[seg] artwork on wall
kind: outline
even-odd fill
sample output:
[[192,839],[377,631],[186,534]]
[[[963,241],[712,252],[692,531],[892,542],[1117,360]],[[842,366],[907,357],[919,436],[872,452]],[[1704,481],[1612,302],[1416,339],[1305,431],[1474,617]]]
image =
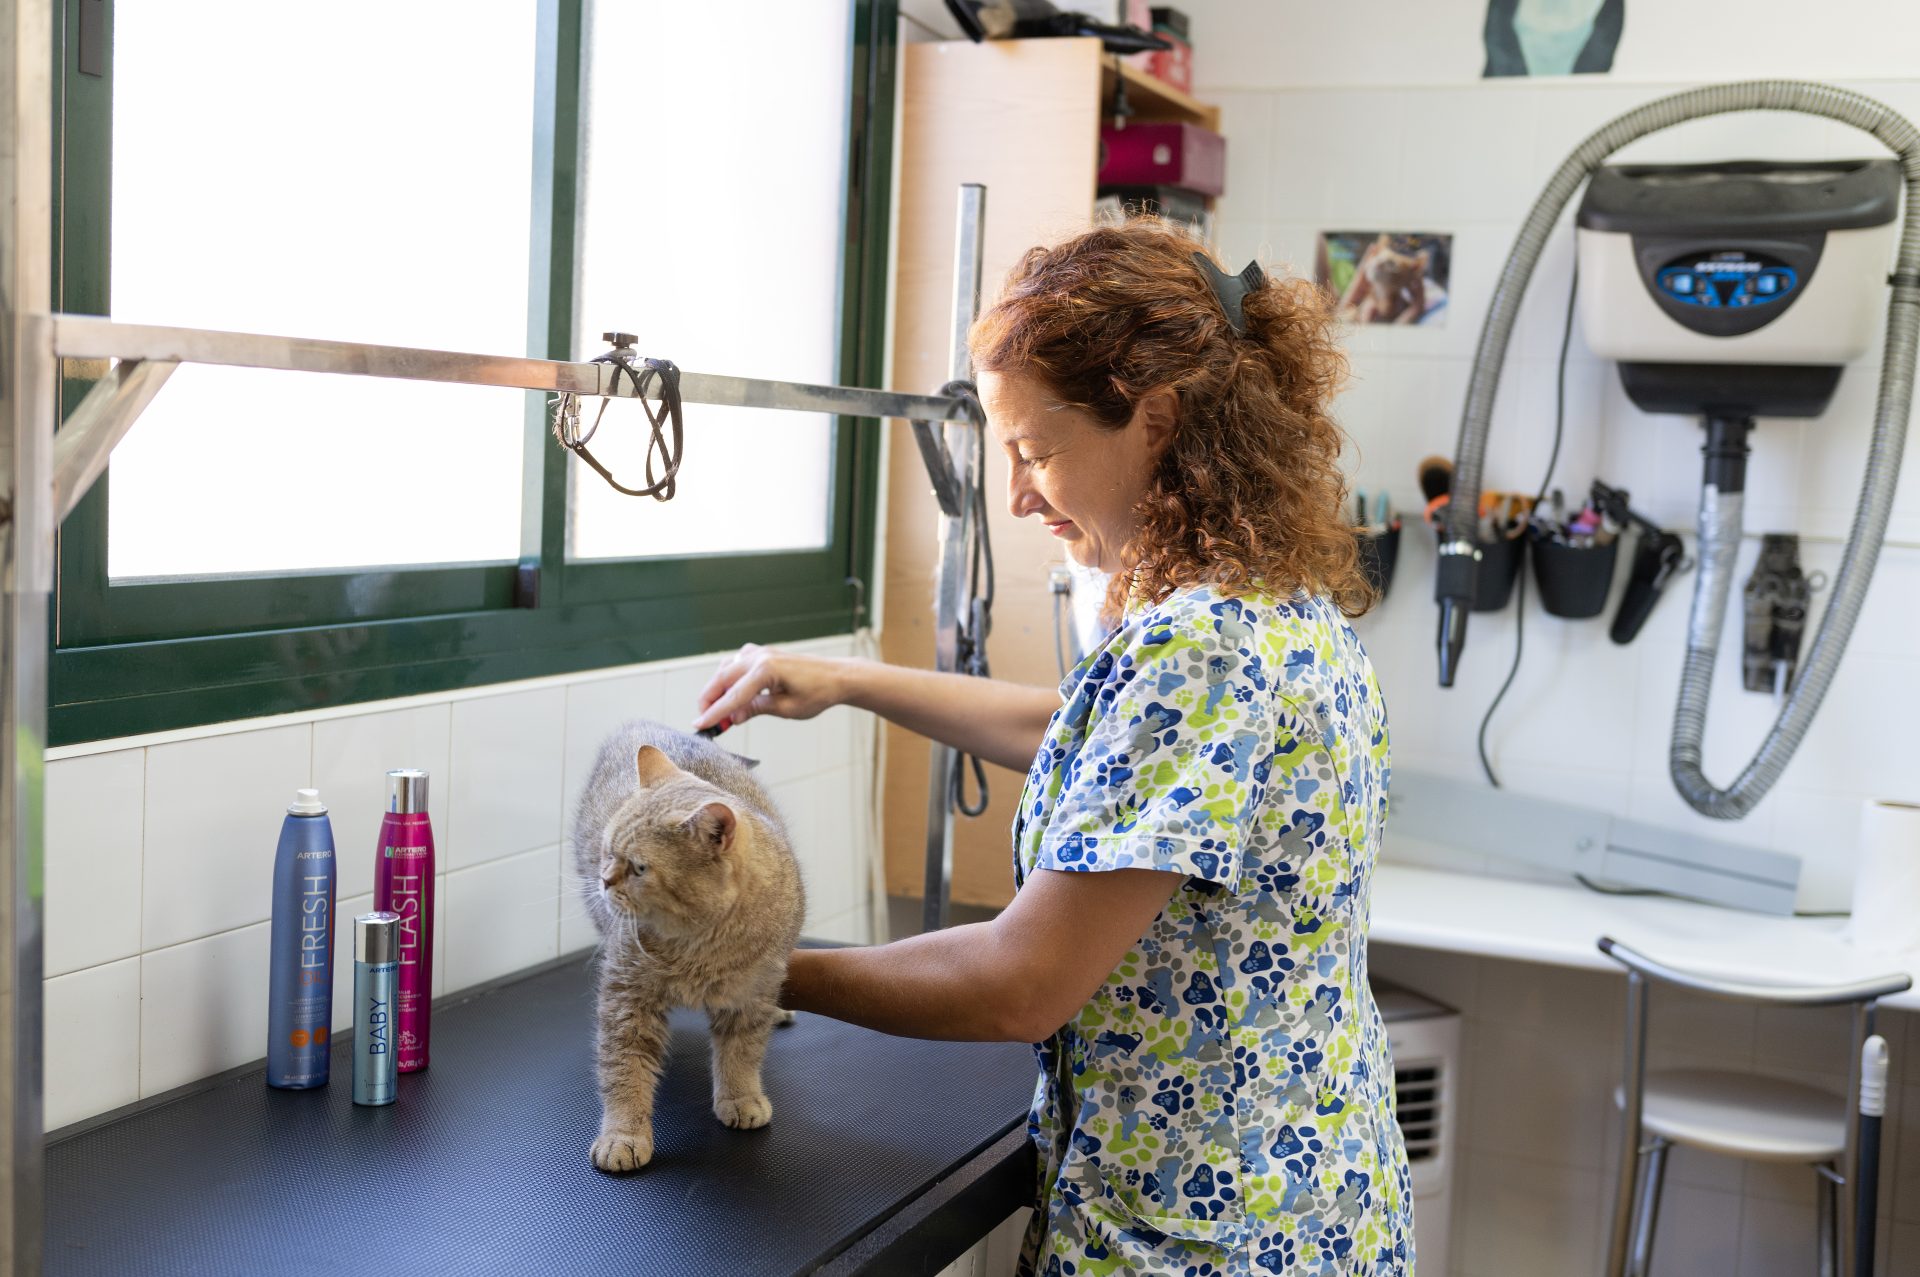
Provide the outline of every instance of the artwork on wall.
[[1337,314],[1342,322],[1437,326],[1445,321],[1450,271],[1451,234],[1341,231],[1320,233],[1315,255],[1315,281],[1337,299]]
[[1487,57],[1482,77],[1537,76],[1602,73],[1610,71],[1623,26],[1625,0],[1488,0],[1483,37]]

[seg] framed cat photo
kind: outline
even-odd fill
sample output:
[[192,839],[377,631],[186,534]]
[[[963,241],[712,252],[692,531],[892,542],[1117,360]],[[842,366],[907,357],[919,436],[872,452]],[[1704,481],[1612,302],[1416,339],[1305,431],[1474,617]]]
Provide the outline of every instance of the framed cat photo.
[[1344,323],[1439,326],[1446,319],[1452,238],[1449,234],[1360,231],[1321,232],[1315,254],[1315,282],[1336,297],[1338,318]]

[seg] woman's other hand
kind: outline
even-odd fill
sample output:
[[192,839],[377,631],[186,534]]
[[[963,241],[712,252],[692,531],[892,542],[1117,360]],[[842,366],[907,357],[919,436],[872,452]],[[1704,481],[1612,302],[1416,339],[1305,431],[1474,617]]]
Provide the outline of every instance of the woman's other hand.
[[845,700],[847,662],[833,658],[790,653],[749,643],[722,664],[698,696],[694,730],[701,730],[727,720],[736,725],[753,717],[766,714],[789,719],[808,719]]

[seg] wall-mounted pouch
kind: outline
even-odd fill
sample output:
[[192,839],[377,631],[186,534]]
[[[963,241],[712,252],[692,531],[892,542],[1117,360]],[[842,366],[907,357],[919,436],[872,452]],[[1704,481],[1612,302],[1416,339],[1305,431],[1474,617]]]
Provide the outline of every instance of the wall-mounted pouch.
[[1489,612],[1503,610],[1510,599],[1525,551],[1525,536],[1503,536],[1477,542],[1481,557],[1476,576],[1472,611]]
[[1570,544],[1535,532],[1530,534],[1532,563],[1542,605],[1549,614],[1568,619],[1583,619],[1598,616],[1604,611],[1617,558],[1618,538],[1587,544]]
[[1384,599],[1391,584],[1396,564],[1402,528],[1401,521],[1397,518],[1378,530],[1356,528],[1356,535],[1361,570],[1375,590],[1376,599]]

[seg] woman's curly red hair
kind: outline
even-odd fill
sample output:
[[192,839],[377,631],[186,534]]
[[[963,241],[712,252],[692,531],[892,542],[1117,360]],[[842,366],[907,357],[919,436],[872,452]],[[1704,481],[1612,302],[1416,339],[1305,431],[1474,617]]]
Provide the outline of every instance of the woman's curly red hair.
[[1037,377],[1060,401],[1115,429],[1128,423],[1138,402],[1151,391],[1171,389],[1179,396],[1178,422],[1137,511],[1141,528],[1125,552],[1134,569],[1116,575],[1107,602],[1115,613],[1136,602],[1157,603],[1179,588],[1211,582],[1234,594],[1260,589],[1284,596],[1297,590],[1326,595],[1351,616],[1371,608],[1375,595],[1360,566],[1345,479],[1338,464],[1345,436],[1328,411],[1347,370],[1327,296],[1303,279],[1272,278],[1245,297],[1246,335],[1236,333],[1193,254],[1206,249],[1189,231],[1161,219],[1140,216],[1029,251],[1010,274],[1004,293],[970,330],[970,345],[977,370]]

